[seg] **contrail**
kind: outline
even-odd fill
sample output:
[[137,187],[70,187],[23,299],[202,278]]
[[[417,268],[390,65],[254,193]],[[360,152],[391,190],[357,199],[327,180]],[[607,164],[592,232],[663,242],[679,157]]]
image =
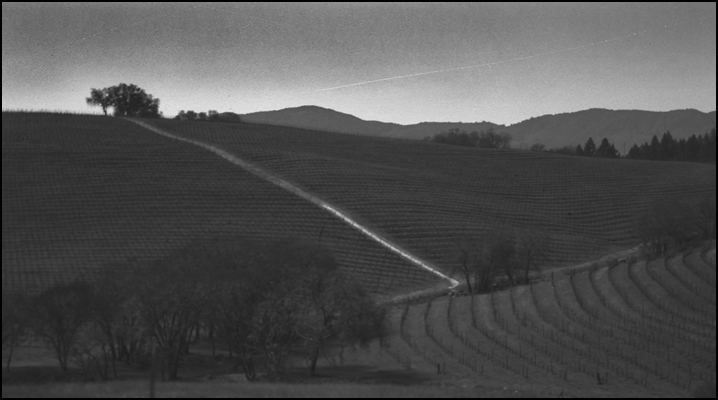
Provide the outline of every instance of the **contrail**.
[[[646,30],[638,31],[604,40],[558,50],[530,55],[506,60],[459,67],[443,69],[398,76],[384,78],[360,82],[344,85],[314,90],[310,92],[320,92],[329,91],[370,84],[413,77],[436,74],[464,70],[491,67],[497,65],[505,64],[515,62],[551,55],[574,51],[599,45],[601,45],[631,37],[641,35],[649,31],[647,28]],[[664,29],[670,28],[693,21],[684,21],[676,23],[664,25]],[[711,17],[703,17],[694,23],[698,23]]]
[[457,71],[470,69],[474,69],[486,67],[491,68],[492,66],[521,61],[539,57],[573,51],[580,49],[608,43],[619,40],[625,37],[638,35],[640,33],[644,33],[645,31],[640,32],[636,32],[626,35],[606,40],[559,50],[515,58],[512,59],[466,66],[451,68],[437,70],[385,78],[326,88],[314,90],[313,92],[319,92],[328,91],[364,85],[380,82],[402,79],[419,76]]

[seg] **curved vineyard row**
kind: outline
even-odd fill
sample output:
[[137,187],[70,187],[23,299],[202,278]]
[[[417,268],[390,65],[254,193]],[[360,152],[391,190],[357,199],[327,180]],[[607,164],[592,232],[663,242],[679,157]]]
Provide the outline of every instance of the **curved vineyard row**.
[[[706,312],[706,303],[695,300],[715,296],[715,282],[710,283],[709,264],[686,266],[704,259],[704,255],[698,250],[665,260],[569,273],[554,273],[547,281],[481,296],[436,299],[426,304],[407,305],[396,323],[402,327],[403,353],[397,353],[398,360],[414,356],[426,360],[426,364],[445,363],[460,377],[472,377],[480,383],[487,379],[500,385],[512,380],[512,388],[530,384],[548,393],[584,396],[640,397],[647,396],[685,396],[707,381],[715,381],[716,353],[715,327],[716,315]],[[687,275],[698,269],[705,272],[691,275],[690,279],[669,279],[666,265],[672,265],[676,272]],[[630,273],[631,268],[645,268],[645,273]],[[651,291],[648,296],[636,287]],[[675,313],[680,310],[685,313],[680,317]]]

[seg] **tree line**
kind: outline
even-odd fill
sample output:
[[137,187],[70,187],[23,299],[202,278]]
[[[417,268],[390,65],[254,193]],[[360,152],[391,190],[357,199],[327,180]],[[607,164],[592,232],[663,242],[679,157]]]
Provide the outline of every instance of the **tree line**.
[[501,227],[489,228],[482,236],[465,238],[457,242],[458,252],[458,258],[454,273],[459,275],[465,283],[469,294],[478,293],[488,293],[500,287],[511,286],[528,283],[531,270],[536,270],[550,261],[551,241],[550,235],[539,229],[514,230]]
[[660,140],[654,135],[651,141],[640,145],[634,145],[629,151],[627,155],[628,159],[671,161],[682,161],[704,163],[716,163],[716,132],[714,127],[710,133],[697,136],[695,134],[687,139],[676,140],[669,132],[664,133]]
[[346,346],[365,346],[373,339],[383,337],[385,330],[385,310],[374,302],[361,287],[338,270],[338,262],[329,248],[318,244],[290,238],[261,243],[244,238],[195,243],[147,266],[109,265],[101,270],[96,280],[56,285],[31,298],[3,293],[3,349],[9,349],[8,370],[13,349],[25,339],[40,339],[54,352],[61,368],[66,371],[73,365],[89,375],[93,369],[102,379],[117,378],[117,363],[122,362],[132,366],[158,365],[163,378],[177,379],[183,358],[202,335],[214,346],[222,343],[250,381],[256,380],[262,370],[271,381],[283,379],[288,359],[294,353],[306,354],[310,374],[314,374],[319,356],[331,343]]
[[120,83],[119,85],[111,86],[102,89],[92,88],[89,97],[86,98],[86,103],[91,106],[98,106],[102,108],[104,115],[107,115],[108,108],[113,107],[113,116],[131,117],[159,118],[161,114],[159,110],[160,99],[146,93],[145,90],[133,84]]
[[[679,161],[703,163],[716,163],[716,135],[715,128],[703,135],[693,135],[687,139],[676,140],[669,131],[664,133],[660,140],[655,134],[651,141],[641,145],[635,144],[624,157],[627,159],[661,161]],[[613,144],[604,138],[598,147],[592,137],[583,146],[579,144],[577,147],[568,146],[561,148],[546,150],[544,146],[539,144],[532,146],[531,151],[544,151],[559,154],[601,158],[617,159],[622,157]]]
[[460,146],[493,149],[510,149],[512,138],[510,134],[506,133],[497,133],[492,129],[480,132],[474,131],[469,133],[458,128],[453,128],[446,132],[443,132],[430,137],[425,137],[423,141],[429,141],[435,143],[455,145]]
[[236,114],[232,113],[225,113],[221,114],[214,110],[210,110],[207,112],[200,112],[198,113],[192,110],[182,110],[172,119],[176,120],[187,121],[197,121],[220,122],[242,122],[240,117]]

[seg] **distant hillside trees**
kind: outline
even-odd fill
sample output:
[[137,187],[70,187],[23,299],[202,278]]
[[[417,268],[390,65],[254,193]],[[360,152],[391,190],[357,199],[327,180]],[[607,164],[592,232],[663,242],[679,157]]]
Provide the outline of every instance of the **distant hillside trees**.
[[689,203],[670,198],[657,200],[647,206],[644,212],[638,215],[636,221],[636,232],[642,243],[647,254],[653,256],[661,256],[671,249],[699,240],[715,239],[716,231],[716,200],[714,195],[704,195],[693,203]]
[[[574,155],[587,157],[608,158],[617,159],[615,158],[620,158],[620,154],[616,149],[614,145],[605,138],[601,141],[601,143],[597,148],[593,138],[589,138],[583,147],[579,144],[573,153]],[[553,151],[562,154],[567,154],[570,152]]]
[[207,112],[201,112],[197,113],[191,109],[186,111],[182,110],[172,119],[176,120],[187,121],[197,121],[220,122],[241,122],[240,118],[237,114],[231,113],[219,113],[215,110],[210,110]]
[[654,135],[651,141],[640,145],[634,145],[627,154],[627,158],[641,160],[668,161],[681,161],[705,163],[716,163],[716,136],[715,127],[710,132],[703,135],[693,135],[687,139],[676,140],[669,132],[664,133],[660,140]]
[[[650,141],[641,145],[634,145],[624,157],[628,159],[660,161],[681,161],[705,163],[716,163],[716,135],[715,128],[703,135],[693,135],[689,138],[677,140],[668,132],[664,133],[660,139],[655,134]],[[589,138],[587,142],[574,148],[567,146],[563,148],[546,150],[539,150],[553,153],[589,157],[617,159],[622,157],[613,144],[604,138],[597,148],[593,138]],[[540,151],[532,146],[532,151]]]
[[471,133],[455,128],[446,132],[440,133],[431,137],[424,138],[424,140],[436,143],[448,144],[469,147],[474,147],[492,149],[510,149],[512,138],[508,133],[497,133],[490,129],[487,131],[478,132],[474,131]]
[[119,83],[121,84],[100,89],[92,88],[90,96],[86,98],[86,103],[91,106],[98,106],[102,108],[104,114],[107,115],[107,108],[113,107],[113,115],[125,117],[141,117],[156,118],[160,117],[159,108],[160,100],[145,92],[145,90],[133,84]]

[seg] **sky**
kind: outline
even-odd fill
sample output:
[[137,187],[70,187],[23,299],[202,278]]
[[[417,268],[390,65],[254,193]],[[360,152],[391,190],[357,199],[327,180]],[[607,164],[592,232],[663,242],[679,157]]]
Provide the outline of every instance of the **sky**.
[[334,109],[363,119],[408,124],[430,121],[516,123],[532,117],[596,108],[662,111],[691,108],[706,112],[716,110],[716,2],[710,3],[165,3],[2,3],[2,108],[101,112],[84,103],[91,89],[132,82],[160,100],[160,111],[170,117],[183,110],[247,113],[310,105]]

